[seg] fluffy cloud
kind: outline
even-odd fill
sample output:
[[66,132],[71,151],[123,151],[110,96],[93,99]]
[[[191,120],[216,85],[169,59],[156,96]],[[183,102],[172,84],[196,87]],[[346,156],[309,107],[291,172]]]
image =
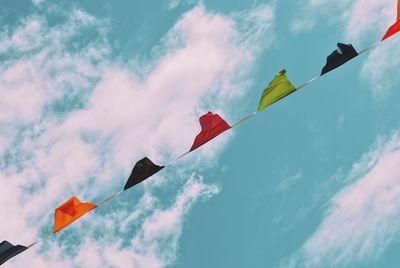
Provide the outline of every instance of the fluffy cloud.
[[[135,161],[146,155],[158,162],[167,162],[187,150],[199,128],[197,117],[210,108],[224,116],[231,104],[238,100],[249,82],[246,78],[258,52],[270,44],[264,42],[264,37],[273,30],[274,8],[266,4],[249,11],[227,16],[207,11],[201,4],[183,15],[165,36],[146,62],[137,62],[128,65],[112,58],[112,46],[107,38],[108,22],[94,17],[76,8],[59,9],[53,5],[51,12],[62,17],[62,23],[50,27],[46,16],[33,15],[22,19],[20,25],[1,34],[0,56],[7,58],[0,68],[0,94],[6,105],[0,107],[0,124],[2,131],[0,138],[1,167],[0,178],[0,202],[7,207],[0,211],[0,217],[5,220],[0,229],[0,237],[18,243],[25,244],[50,232],[52,210],[72,195],[76,195],[83,201],[90,201],[97,196],[105,196],[121,186]],[[218,192],[218,186],[208,184],[197,174],[190,175],[197,163],[207,164],[200,155],[214,158],[230,137],[225,135],[218,143],[211,143],[185,163],[185,168],[174,168],[143,184],[143,196],[134,204],[122,198],[94,213],[60,234],[10,262],[13,267],[26,267],[33,264],[37,267],[71,267],[75,265],[86,267],[163,267],[175,261],[185,216],[196,201],[209,198]],[[173,179],[172,197],[164,199],[157,195],[157,189],[168,185]],[[95,37],[89,40],[79,41],[88,30]]]
[[180,0],[168,0],[166,4],[167,5],[167,9],[170,10],[175,8],[180,4]]
[[[301,2],[300,12],[298,17],[294,18],[291,24],[291,29],[295,32],[300,32],[310,30],[316,26],[319,20],[323,19],[331,23],[340,23],[345,29],[345,36],[348,38],[358,38],[373,33],[380,33],[395,21],[396,17],[396,1],[388,0],[384,1],[374,0],[361,0],[353,1],[345,0],[339,1],[317,0],[309,0],[307,3]],[[332,16],[333,12],[336,14],[341,14],[338,16]]]
[[355,164],[347,179],[353,182],[338,193],[330,200],[330,204],[323,221],[315,232],[304,245],[302,249],[290,262],[289,267],[297,267],[300,263],[305,267],[348,267],[355,264],[362,264],[369,261],[374,260],[384,252],[394,239],[398,237],[400,226],[400,172],[398,168],[400,164],[400,141],[398,133],[386,139],[381,137],[372,151],[363,156],[361,160]]
[[400,82],[398,78],[398,69],[400,66],[400,52],[398,51],[399,41],[398,36],[394,36],[390,39],[388,39],[384,42],[376,49],[370,52],[361,69],[360,76],[364,81],[366,81],[375,98],[381,100],[385,100],[399,84]]
[[2,86],[1,90],[0,111],[0,123],[6,123],[17,122],[21,124],[37,121],[41,116],[41,110],[43,106],[45,97],[41,85],[40,77],[36,74],[34,69],[29,62],[21,62],[5,70],[2,74],[0,82]]

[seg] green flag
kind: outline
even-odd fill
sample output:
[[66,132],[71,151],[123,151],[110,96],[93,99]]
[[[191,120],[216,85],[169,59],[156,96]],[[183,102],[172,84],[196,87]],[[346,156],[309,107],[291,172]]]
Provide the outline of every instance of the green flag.
[[281,70],[270,83],[264,91],[261,98],[257,111],[259,112],[266,108],[267,107],[283,98],[295,91],[296,89],[287,78],[286,75],[286,70]]

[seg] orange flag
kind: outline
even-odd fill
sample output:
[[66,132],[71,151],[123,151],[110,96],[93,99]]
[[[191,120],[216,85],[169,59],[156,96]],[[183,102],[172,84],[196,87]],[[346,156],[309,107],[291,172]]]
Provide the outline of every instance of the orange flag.
[[397,15],[397,19],[395,23],[390,27],[382,38],[382,41],[386,39],[400,31],[400,0],[398,0]]
[[63,204],[57,208],[55,210],[54,225],[54,229],[53,233],[55,233],[66,227],[93,209],[97,207],[95,204],[87,203],[82,203],[74,196]]

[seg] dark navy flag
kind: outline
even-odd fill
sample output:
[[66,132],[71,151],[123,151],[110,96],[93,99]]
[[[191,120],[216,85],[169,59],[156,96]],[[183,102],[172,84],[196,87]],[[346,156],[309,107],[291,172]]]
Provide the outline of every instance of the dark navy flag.
[[0,265],[4,263],[13,257],[21,253],[27,249],[27,247],[19,245],[13,246],[15,245],[13,245],[7,241],[4,241],[0,243]]
[[124,191],[143,181],[150,177],[165,167],[163,166],[159,166],[155,164],[149,159],[146,157],[136,163],[129,178],[124,187]]
[[331,53],[327,58],[327,62],[323,69],[322,70],[321,75],[323,75],[331,71],[347,62],[357,56],[358,56],[358,53],[351,44],[349,44],[337,43],[338,49]]

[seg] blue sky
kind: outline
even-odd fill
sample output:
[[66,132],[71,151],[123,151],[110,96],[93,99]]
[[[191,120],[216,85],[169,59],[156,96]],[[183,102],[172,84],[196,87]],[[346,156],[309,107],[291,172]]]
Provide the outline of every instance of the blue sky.
[[122,187],[135,162],[147,155],[158,164],[167,164],[189,148],[199,130],[198,117],[209,111],[216,112],[232,124],[256,109],[262,91],[276,73],[285,68],[292,83],[298,85],[319,74],[327,56],[335,49],[337,42],[352,43],[358,51],[379,40],[389,25],[395,20],[396,4],[394,0],[225,1],[219,0],[95,1],[54,1],[50,0],[0,1],[0,125],[0,197],[1,239],[24,245],[40,239],[40,244],[7,263],[6,267],[213,267],[398,267],[400,243],[400,128],[397,118],[400,80],[397,71],[400,65],[399,39],[396,35],[370,52],[359,57],[284,100],[169,167],[147,181],[83,218],[55,236],[46,237],[52,231],[53,209],[75,194],[81,201],[98,202]]

